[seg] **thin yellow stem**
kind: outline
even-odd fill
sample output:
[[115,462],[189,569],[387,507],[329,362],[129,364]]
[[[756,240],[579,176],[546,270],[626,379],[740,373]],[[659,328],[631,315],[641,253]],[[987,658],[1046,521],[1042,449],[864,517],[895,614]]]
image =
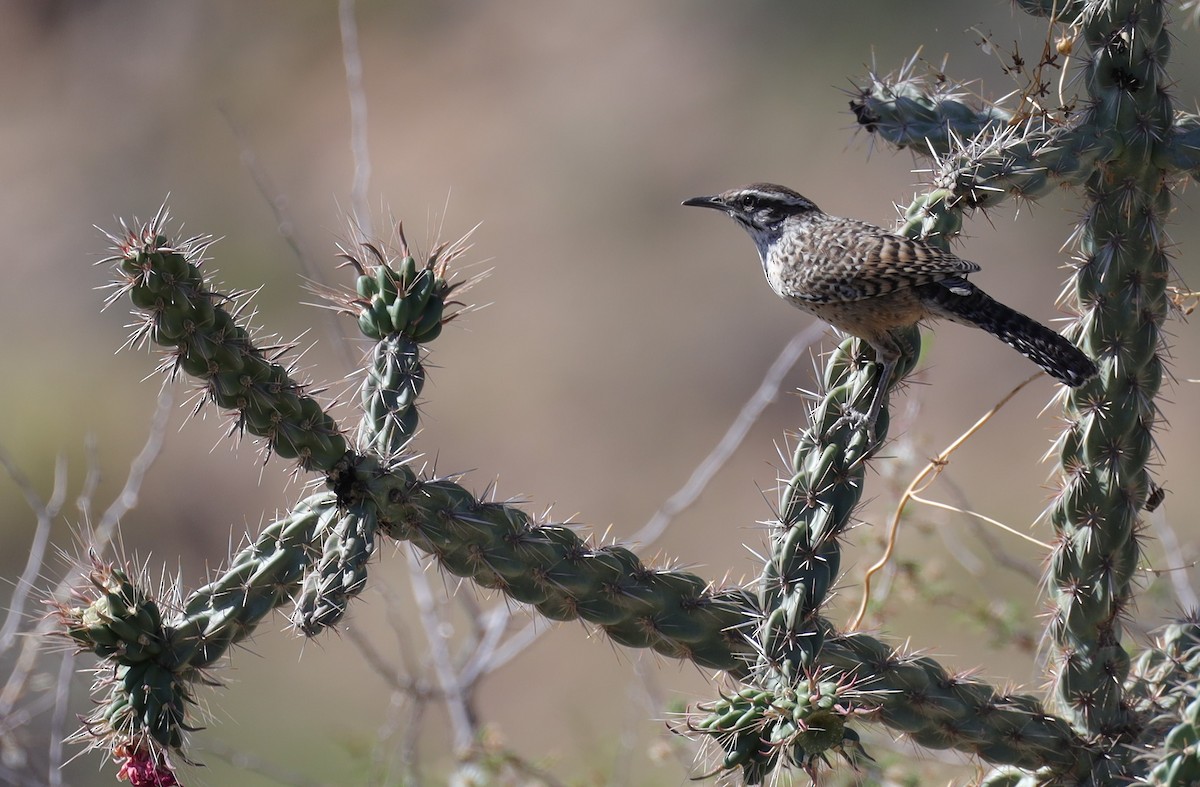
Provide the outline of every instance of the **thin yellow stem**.
[[1052,545],[1035,538],[997,520],[977,512],[921,497],[914,493],[910,498],[914,501],[953,512],[972,516],[1049,551],[1053,548]]
[[902,496],[890,523],[885,552],[864,574],[862,599],[856,615],[849,625],[848,631],[855,631],[865,617],[871,596],[871,585],[874,575],[885,567],[894,553],[900,520],[909,501],[915,498],[918,492],[928,488],[948,463],[949,458],[961,445],[981,428],[1022,389],[1031,382],[1041,376],[1040,372],[1030,376],[1013,388],[967,430],[927,464],[911,482]]

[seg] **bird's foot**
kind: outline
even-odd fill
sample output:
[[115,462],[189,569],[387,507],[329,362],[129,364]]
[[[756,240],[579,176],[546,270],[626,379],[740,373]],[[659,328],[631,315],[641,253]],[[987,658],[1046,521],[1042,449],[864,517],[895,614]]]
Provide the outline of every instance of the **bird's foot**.
[[874,453],[880,446],[882,442],[877,434],[876,427],[878,416],[872,417],[869,413],[865,413],[859,410],[846,410],[834,425],[834,430],[844,425],[854,430],[865,432],[867,445],[866,454]]

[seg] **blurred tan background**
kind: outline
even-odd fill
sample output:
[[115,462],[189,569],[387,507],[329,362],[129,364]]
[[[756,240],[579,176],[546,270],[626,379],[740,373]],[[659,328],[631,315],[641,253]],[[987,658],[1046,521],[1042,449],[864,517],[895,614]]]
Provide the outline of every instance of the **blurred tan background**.
[[[920,13],[896,3],[715,2],[708,0],[483,3],[447,2],[358,3],[377,232],[390,212],[423,248],[482,223],[466,261],[495,271],[468,298],[490,306],[451,326],[434,345],[419,445],[442,471],[471,471],[465,484],[479,490],[497,478],[500,492],[623,540],[644,523],[713,447],[785,342],[811,319],[779,302],[764,284],[751,242],[728,219],[679,207],[680,199],[766,178],[796,187],[827,210],[889,225],[922,182],[909,155],[876,150],[854,128],[843,90],[873,62],[888,72],[922,46],[926,57],[998,97],[1017,86],[979,46],[972,25],[1036,57],[1045,29],[1002,2],[925,2]],[[210,253],[226,287],[262,287],[254,323],[289,339],[307,330],[304,368],[339,392],[348,369],[330,347],[331,323],[302,288],[301,269],[243,159],[251,152],[301,247],[332,284],[352,281],[333,266],[353,177],[348,101],[335,3],[278,1],[247,4],[225,0],[191,3],[0,2],[0,316],[0,444],[47,495],[56,455],[68,457],[74,495],[84,470],[84,437],[95,436],[104,473],[99,500],[111,500],[147,431],[159,386],[153,353],[119,352],[128,312],[123,302],[101,314],[106,240],[91,225],[114,228],[114,217],[151,216],[165,197],[186,230],[224,236]],[[484,684],[478,710],[513,750],[571,784],[677,785],[687,780],[663,723],[667,703],[706,700],[716,692],[695,668],[616,648],[578,625],[560,626]],[[300,642],[279,616],[222,673],[229,686],[206,697],[215,720],[194,738],[193,756],[209,767],[185,772],[187,785],[279,784],[229,763],[230,751],[252,754],[317,784],[374,784],[369,758],[381,727],[394,720],[388,692],[347,637]],[[924,585],[895,580],[885,613],[889,635],[1002,682],[1038,686],[1043,678],[1027,646],[1038,638],[1038,584],[996,565],[962,519],[918,508],[902,535],[899,558],[922,566]],[[180,408],[136,510],[122,522],[125,550],[196,585],[228,555],[228,545],[303,493],[282,461],[261,468],[254,445],[233,446],[216,411],[189,422]],[[879,460],[843,565],[849,572],[833,616],[843,622],[858,603],[860,573],[879,553],[879,539],[899,492],[918,468],[1035,367],[984,333],[943,325],[908,395],[894,401],[894,459]],[[712,579],[753,577],[763,540],[757,521],[772,517],[778,442],[805,417],[802,399],[782,395],[700,500],[644,555],[677,561]],[[1044,509],[1051,466],[1038,462],[1057,429],[1053,411],[1038,417],[1054,386],[1040,378],[959,454],[932,496],[969,506],[1023,529]],[[972,221],[959,252],[985,266],[975,280],[998,299],[1049,322],[1078,202],[1059,192],[1018,216],[1010,206]],[[1163,510],[1193,560],[1200,489],[1190,481],[1199,458],[1194,379],[1200,362],[1194,327],[1174,321],[1176,382],[1164,391],[1170,427],[1158,431],[1167,496]],[[408,597],[403,555],[385,543],[368,591],[347,620],[386,653],[426,648],[414,614],[394,633],[379,586]],[[13,483],[0,479],[2,604],[22,567],[34,521]],[[1180,106],[1193,107],[1197,81],[1196,30],[1179,30],[1171,69]],[[1182,277],[1195,280],[1196,217],[1185,195],[1173,229]],[[438,709],[424,719],[423,754],[431,773],[446,773],[447,721]],[[1149,576],[1137,615],[1149,627],[1165,619],[1177,604],[1167,581]],[[113,769],[89,754],[67,769],[70,784],[111,784]],[[950,598],[1015,620],[1011,638],[987,630]],[[911,748],[876,733],[870,751],[886,763]],[[787,390],[815,386],[807,359],[787,377]],[[1005,549],[1038,568],[1036,550],[1000,534]],[[70,550],[71,530],[60,522],[54,542]],[[434,589],[474,593],[435,576]],[[87,710],[81,677],[76,712]]]

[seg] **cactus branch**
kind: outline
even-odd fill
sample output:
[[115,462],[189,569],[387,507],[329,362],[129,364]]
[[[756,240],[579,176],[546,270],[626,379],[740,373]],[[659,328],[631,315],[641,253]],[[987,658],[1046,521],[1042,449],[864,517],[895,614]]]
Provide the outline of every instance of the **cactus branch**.
[[873,72],[851,91],[850,109],[861,128],[899,149],[909,149],[920,155],[945,155],[955,148],[955,140],[976,138],[1004,130],[1012,121],[1011,113],[1001,107],[974,101],[965,89],[944,79],[923,78],[914,72],[919,58],[915,55],[894,75],[880,75]]
[[1089,207],[1079,235],[1080,262],[1072,289],[1084,312],[1076,326],[1076,342],[1098,360],[1102,372],[1093,381],[1068,393],[1065,402],[1069,426],[1058,442],[1064,485],[1049,514],[1057,536],[1047,587],[1053,604],[1049,632],[1054,644],[1055,690],[1060,706],[1079,730],[1121,746],[1129,741],[1139,724],[1122,692],[1130,661],[1122,642],[1122,618],[1132,606],[1133,578],[1141,559],[1139,513],[1149,494],[1150,477],[1146,467],[1154,447],[1152,432],[1157,419],[1157,395],[1162,379],[1162,325],[1168,311],[1167,288],[1169,265],[1163,224],[1170,210],[1170,192],[1158,162],[1174,119],[1162,72],[1169,47],[1163,4],[1154,2],[1091,3],[1082,23],[1090,54],[1084,77],[1090,94],[1089,123],[1106,130],[1113,153],[1100,161],[1084,185]]
[[268,356],[268,348],[257,346],[247,329],[238,323],[236,313],[224,308],[234,299],[210,289],[201,271],[204,254],[213,238],[200,235],[174,244],[163,234],[168,217],[165,204],[150,223],[123,225],[121,234],[110,234],[116,254],[100,262],[111,262],[118,277],[108,304],[128,295],[140,320],[127,343],[132,347],[149,341],[170,349],[162,369],[174,375],[181,370],[201,381],[205,396],[222,408],[236,413],[235,428],[266,439],[268,450],[284,458],[295,459],[301,468],[330,470],[347,450],[335,422],[287,369]]

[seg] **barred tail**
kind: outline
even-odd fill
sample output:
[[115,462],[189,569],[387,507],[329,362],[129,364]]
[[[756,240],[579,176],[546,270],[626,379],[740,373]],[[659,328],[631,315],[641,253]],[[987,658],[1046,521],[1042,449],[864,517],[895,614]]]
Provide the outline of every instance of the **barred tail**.
[[964,279],[954,278],[945,281],[921,285],[916,288],[923,302],[929,310],[938,316],[958,322],[974,325],[997,337],[1039,366],[1049,374],[1068,386],[1077,387],[1097,374],[1097,365],[1079,349],[1055,331],[993,299],[980,289]]

